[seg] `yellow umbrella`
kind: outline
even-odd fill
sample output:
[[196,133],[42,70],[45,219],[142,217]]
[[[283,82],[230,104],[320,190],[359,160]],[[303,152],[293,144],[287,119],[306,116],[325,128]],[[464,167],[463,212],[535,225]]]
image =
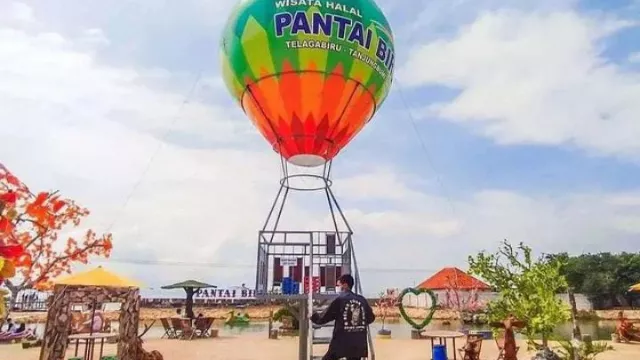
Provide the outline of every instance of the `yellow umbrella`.
[[634,291],[640,292],[640,283],[639,283],[637,284],[636,284],[630,287],[629,291],[631,292],[635,292]]
[[62,278],[52,282],[57,285],[93,286],[112,287],[140,287],[140,283],[126,278],[106,270],[100,266],[92,270]]

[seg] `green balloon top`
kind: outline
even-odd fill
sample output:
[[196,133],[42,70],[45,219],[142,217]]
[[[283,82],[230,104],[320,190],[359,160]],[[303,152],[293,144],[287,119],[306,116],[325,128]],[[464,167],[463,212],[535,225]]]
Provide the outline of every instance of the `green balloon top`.
[[375,101],[375,108],[379,107],[386,97],[391,86],[395,58],[392,32],[384,15],[373,0],[241,0],[232,14],[225,28],[222,43],[222,64],[225,83],[236,99],[240,102],[248,84],[273,76],[278,77],[283,73],[312,71],[327,74],[339,72],[345,79],[355,80],[371,93]]

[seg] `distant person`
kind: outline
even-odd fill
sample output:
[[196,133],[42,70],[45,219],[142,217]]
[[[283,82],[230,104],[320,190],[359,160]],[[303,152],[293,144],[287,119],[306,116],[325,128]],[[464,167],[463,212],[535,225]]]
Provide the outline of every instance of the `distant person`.
[[104,325],[104,317],[101,310],[94,310],[93,305],[89,304],[86,311],[83,312],[84,320],[82,326],[83,329],[89,329],[84,331],[97,332],[102,332]]
[[323,325],[335,320],[335,323],[332,339],[327,352],[322,359],[325,360],[336,360],[344,358],[348,360],[358,360],[368,357],[368,349],[367,336],[368,326],[375,320],[375,316],[370,306],[364,297],[353,292],[354,278],[348,274],[344,274],[337,280],[337,284],[340,290],[340,295],[329,306],[325,312],[321,315],[314,313],[311,318],[312,322],[318,325]]
[[184,316],[182,312],[182,308],[178,308],[176,309],[176,313],[175,317],[180,318],[184,318]]
[[10,333],[12,330],[14,326],[14,324],[11,318],[8,318],[6,323],[7,325],[6,333]]
[[16,326],[14,326],[13,334],[20,334],[26,331],[26,326],[24,323],[20,323]]

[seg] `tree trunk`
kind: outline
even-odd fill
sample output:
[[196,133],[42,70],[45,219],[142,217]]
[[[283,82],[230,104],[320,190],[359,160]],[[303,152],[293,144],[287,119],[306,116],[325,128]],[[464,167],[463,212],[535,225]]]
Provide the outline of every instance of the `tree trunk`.
[[571,342],[573,349],[573,360],[580,360],[579,356],[579,352],[581,337],[581,331],[577,319],[577,306],[574,293],[572,289],[568,289],[568,294],[570,305],[572,322],[573,324],[573,329],[572,333],[573,337],[573,341]]
[[20,290],[15,287],[10,287],[9,289],[11,293],[10,297],[9,306],[6,313],[4,321],[6,321],[9,317],[11,312],[17,304],[17,300],[19,291]]
[[573,339],[580,339],[581,337],[581,331],[578,324],[577,315],[577,306],[575,298],[575,296],[572,289],[569,289],[568,294],[571,311],[571,315],[573,326]]
[[543,333],[542,336],[542,346],[544,349],[548,349],[548,335],[547,333]]

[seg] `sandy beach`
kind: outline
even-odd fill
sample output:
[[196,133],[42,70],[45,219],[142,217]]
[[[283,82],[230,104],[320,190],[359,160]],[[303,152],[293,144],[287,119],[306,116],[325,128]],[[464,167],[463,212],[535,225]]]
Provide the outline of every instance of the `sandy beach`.
[[[145,350],[158,350],[169,360],[191,358],[202,360],[246,360],[258,358],[268,360],[297,359],[298,337],[269,340],[265,330],[236,333],[223,332],[219,338],[193,341],[167,340],[160,340],[161,330],[157,329],[154,334],[146,334]],[[430,345],[429,341],[410,340],[406,333],[394,330],[396,339],[375,339],[375,351],[378,359],[401,359],[405,360],[430,359]],[[615,350],[599,355],[596,360],[640,360],[640,344],[612,344]],[[0,345],[0,360],[36,360],[39,355],[39,348],[23,350],[20,345]],[[149,323],[155,319],[172,316],[175,309],[156,309],[142,308],[142,323]],[[253,319],[268,319],[269,311],[278,309],[278,307],[257,306],[244,309]],[[31,323],[43,323],[47,313],[13,313],[12,317],[17,320],[27,321]],[[481,360],[492,360],[497,358],[497,348],[494,341],[484,341]],[[201,312],[207,316],[224,319],[232,308],[219,308],[217,309],[196,309],[196,313]],[[618,312],[611,310],[591,313],[602,319],[614,319]],[[435,317],[439,320],[457,319],[457,315],[449,311],[439,311]],[[115,354],[116,350],[115,345],[106,345],[104,355]],[[412,316],[421,317],[425,311],[420,309],[409,309]],[[521,359],[530,359],[533,353],[522,350],[519,354]],[[628,317],[640,317],[639,311],[625,311]],[[322,354],[325,349],[321,346],[315,346],[315,352]],[[108,313],[108,318],[117,319],[118,313]],[[67,359],[73,355],[73,347],[70,347]],[[392,313],[391,318],[398,318],[398,314]],[[457,341],[456,347],[461,347],[461,340]],[[522,349],[526,349],[526,344],[520,342]]]
[[[144,343],[145,350],[158,350],[163,354],[164,359],[173,360],[191,359],[206,360],[278,360],[297,360],[297,338],[284,338],[277,340],[268,340],[265,333],[191,341],[171,340],[151,340]],[[430,345],[428,341],[414,340],[376,339],[375,344],[376,359],[426,360],[430,358]],[[597,360],[636,360],[640,358],[640,344],[613,344],[615,351],[610,351],[598,356]],[[39,348],[24,350],[18,345],[0,346],[0,360],[36,360],[39,355]],[[497,356],[497,348],[494,341],[484,341],[482,351],[481,360],[494,360]],[[105,349],[105,354],[115,354],[115,345],[107,345]],[[528,359],[532,356],[532,352],[520,351],[520,359]],[[318,345],[315,349],[321,355],[326,348]],[[70,349],[68,355],[73,355],[73,349]],[[523,350],[527,346],[521,343]]]
[[[243,309],[239,309],[231,307],[209,308],[194,308],[195,314],[202,313],[206,316],[218,319],[226,319],[230,311],[237,311],[246,312],[252,319],[267,320],[271,311],[277,311],[281,306],[252,306]],[[175,315],[175,309],[169,308],[158,309],[154,308],[141,308],[141,320],[146,321],[157,320]],[[42,323],[46,321],[46,312],[18,312],[11,314],[12,319],[22,321],[29,323]],[[613,320],[617,319],[618,310],[597,310],[590,312],[580,312],[580,318],[607,320]],[[460,318],[457,312],[449,310],[437,310],[434,315],[434,319],[439,320],[454,320]],[[412,317],[416,319],[422,319],[427,315],[427,310],[416,308],[408,308],[407,313]],[[625,316],[629,319],[636,320],[640,319],[640,310],[625,310]],[[397,308],[389,309],[388,319],[400,319],[400,314]],[[106,312],[107,319],[113,320],[117,320],[119,313],[115,312]],[[373,307],[377,317],[381,315],[379,309]]]

